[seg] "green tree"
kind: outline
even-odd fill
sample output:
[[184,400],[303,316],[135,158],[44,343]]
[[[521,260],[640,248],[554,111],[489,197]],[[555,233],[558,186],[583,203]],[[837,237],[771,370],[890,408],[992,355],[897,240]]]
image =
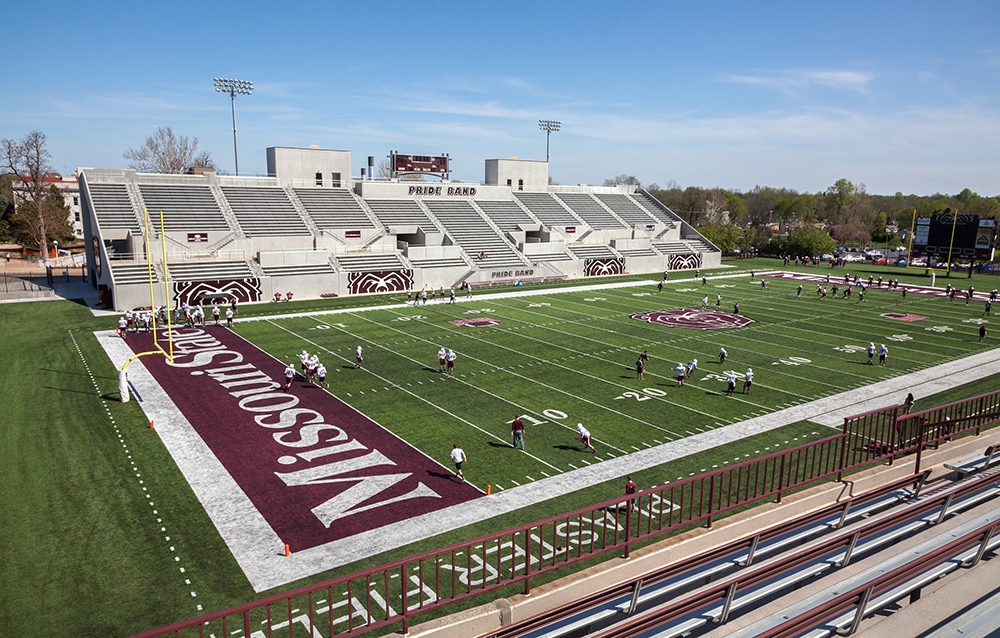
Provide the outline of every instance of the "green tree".
[[733,224],[711,224],[703,226],[697,227],[697,230],[722,251],[734,251],[740,249],[743,245],[744,238],[741,230]]
[[[52,240],[65,244],[74,239],[73,229],[69,219],[69,210],[66,205],[64,195],[55,185],[49,185],[43,196],[41,210],[41,214],[48,242]],[[40,233],[38,218],[38,207],[31,205],[22,205],[15,208],[15,212],[7,217],[7,230],[11,238],[17,243],[29,245],[41,245],[39,237]]]
[[844,178],[835,181],[835,184],[827,189],[824,193],[829,214],[839,216],[842,212],[853,209],[860,199],[858,190],[852,182]]
[[[48,179],[56,174],[50,163],[50,154],[46,147],[47,138],[43,132],[32,131],[19,140],[7,139],[0,141],[0,161],[13,177],[11,182],[15,212],[8,219],[11,234],[20,242],[37,246],[41,254],[47,254],[50,236],[60,236],[64,227],[68,222],[61,195],[54,196]],[[60,207],[63,212],[63,220],[58,220]]]
[[748,215],[748,209],[745,201],[742,196],[737,193],[726,191],[725,196],[727,200],[727,207],[730,214],[730,219],[733,223],[742,224],[746,222]]
[[797,228],[787,237],[774,237],[765,248],[765,252],[778,255],[787,254],[798,257],[811,256],[817,256],[824,253],[832,252],[836,245],[834,239],[823,229],[807,224]]

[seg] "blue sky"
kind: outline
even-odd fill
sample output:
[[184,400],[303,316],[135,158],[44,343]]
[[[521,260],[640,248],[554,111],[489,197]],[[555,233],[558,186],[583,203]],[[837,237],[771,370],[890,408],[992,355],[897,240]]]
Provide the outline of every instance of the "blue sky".
[[453,179],[480,183],[487,158],[545,159],[545,133],[538,129],[538,119],[561,120],[562,130],[552,134],[550,174],[559,184],[596,183],[625,172],[643,182],[749,190],[760,184],[816,192],[845,177],[875,193],[956,193],[967,187],[983,195],[1000,195],[1000,2],[556,2],[326,2],[16,3],[4,9],[8,69],[0,99],[0,138],[17,138],[34,129],[46,133],[55,168],[66,175],[79,166],[125,167],[122,153],[163,125],[200,142],[223,171],[234,171],[230,100],[212,89],[215,76],[254,80],[254,95],[236,97],[241,173],[264,173],[266,146],[311,146],[351,150],[355,176],[371,154],[380,159],[390,152],[452,155]]

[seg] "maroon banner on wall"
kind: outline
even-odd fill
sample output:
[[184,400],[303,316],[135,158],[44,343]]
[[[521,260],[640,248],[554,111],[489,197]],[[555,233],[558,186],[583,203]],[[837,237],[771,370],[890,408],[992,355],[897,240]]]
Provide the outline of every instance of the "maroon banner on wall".
[[413,285],[413,271],[408,269],[399,270],[362,272],[348,272],[348,290],[352,294],[379,293],[409,291]]
[[668,269],[672,271],[675,270],[696,269],[701,267],[702,263],[702,255],[699,253],[692,253],[690,254],[672,254],[668,256]]
[[585,260],[584,269],[584,276],[590,276],[619,275],[625,273],[625,262],[624,258],[594,258]]
[[262,296],[259,279],[255,277],[241,279],[217,280],[201,281],[182,281],[173,283],[174,297],[174,303],[178,305],[197,305],[201,303],[208,303],[214,300],[220,303],[225,303],[224,299],[228,300],[235,297],[240,303],[260,301]]

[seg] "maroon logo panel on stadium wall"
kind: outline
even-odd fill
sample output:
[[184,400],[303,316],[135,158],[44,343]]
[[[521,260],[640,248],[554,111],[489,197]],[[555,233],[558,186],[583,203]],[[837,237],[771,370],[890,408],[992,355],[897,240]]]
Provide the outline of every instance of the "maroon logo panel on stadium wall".
[[619,275],[625,273],[625,262],[623,258],[615,258],[598,258],[586,259],[584,266],[584,276],[592,276]]
[[410,290],[413,284],[413,271],[408,269],[399,270],[362,272],[348,272],[348,289],[351,294],[398,292]]

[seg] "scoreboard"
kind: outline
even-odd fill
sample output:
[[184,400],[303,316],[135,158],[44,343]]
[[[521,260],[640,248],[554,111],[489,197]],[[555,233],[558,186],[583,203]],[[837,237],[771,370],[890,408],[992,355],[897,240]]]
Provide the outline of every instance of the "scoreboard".
[[449,155],[435,156],[413,155],[400,154],[394,151],[390,155],[392,170],[396,173],[426,173],[442,175],[447,175],[449,172]]
[[952,259],[956,258],[992,261],[997,235],[996,218],[982,218],[976,215],[945,212],[917,218],[913,238],[913,249],[918,254],[947,260],[950,252]]

